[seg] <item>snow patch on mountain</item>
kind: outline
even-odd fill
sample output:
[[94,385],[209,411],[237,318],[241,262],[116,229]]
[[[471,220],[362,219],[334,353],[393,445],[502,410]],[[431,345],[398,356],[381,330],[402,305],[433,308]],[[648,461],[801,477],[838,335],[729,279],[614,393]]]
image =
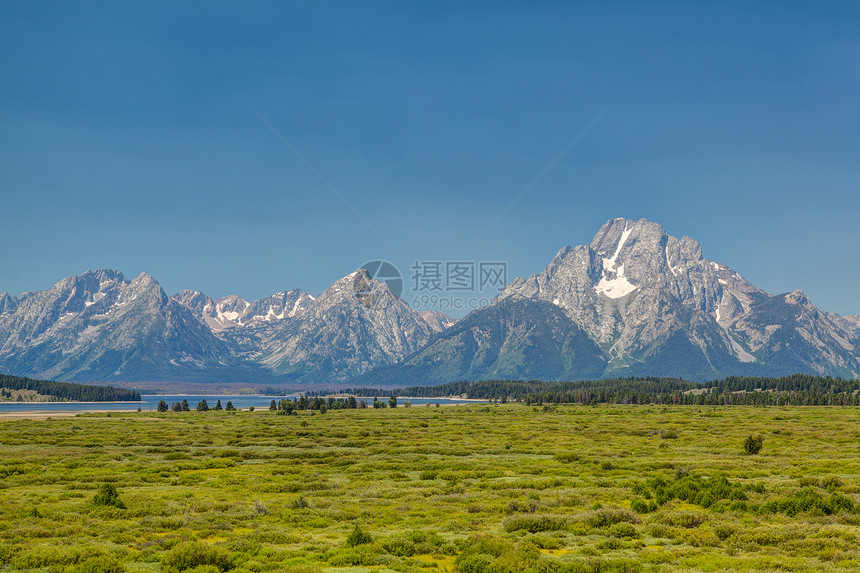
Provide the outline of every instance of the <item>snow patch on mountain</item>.
[[[627,295],[634,291],[637,287],[630,282],[624,275],[624,265],[622,264],[616,268],[617,260],[622,248],[632,232],[632,228],[628,230],[625,222],[625,226],[615,251],[612,257],[602,259],[604,273],[595,289],[598,294],[603,294],[610,298],[616,299]],[[616,276],[613,278],[608,278],[613,272]]]

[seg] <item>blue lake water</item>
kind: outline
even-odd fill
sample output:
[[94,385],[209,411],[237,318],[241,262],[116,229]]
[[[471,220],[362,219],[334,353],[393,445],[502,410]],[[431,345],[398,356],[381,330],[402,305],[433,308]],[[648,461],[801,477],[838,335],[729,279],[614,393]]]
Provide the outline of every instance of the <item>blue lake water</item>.
[[[143,395],[141,401],[135,402],[88,402],[82,403],[60,402],[48,402],[0,403],[0,413],[10,412],[54,411],[59,412],[105,410],[124,411],[135,410],[139,407],[144,411],[155,411],[160,400],[164,400],[169,405],[186,399],[191,409],[195,409],[199,401],[205,399],[210,408],[214,408],[219,399],[223,407],[230,400],[237,409],[246,409],[253,406],[257,409],[268,408],[272,400],[278,401],[284,398],[290,398],[294,396],[224,395]],[[449,405],[470,403],[470,401],[446,398],[415,398],[410,400],[414,406],[424,406],[428,403],[432,404]],[[402,408],[405,398],[398,398],[398,406]],[[387,401],[388,397],[379,395],[380,400]],[[364,398],[370,404],[373,398]]]

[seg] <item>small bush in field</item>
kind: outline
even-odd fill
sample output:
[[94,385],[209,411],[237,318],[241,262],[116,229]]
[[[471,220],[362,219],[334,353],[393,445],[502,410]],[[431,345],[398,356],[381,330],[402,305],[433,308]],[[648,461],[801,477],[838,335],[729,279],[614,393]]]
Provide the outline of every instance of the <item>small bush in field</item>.
[[565,518],[557,516],[541,515],[519,515],[509,519],[505,524],[505,530],[509,532],[524,530],[533,533],[562,530],[566,527],[567,522]]
[[369,544],[373,542],[372,535],[362,530],[357,524],[353,530],[347,538],[346,543],[346,547],[354,547],[360,545]]
[[229,556],[223,550],[199,541],[178,543],[162,560],[162,571],[177,571],[181,572],[204,566],[216,567],[218,571],[228,571],[231,567]]
[[649,513],[655,511],[658,507],[656,502],[653,500],[647,501],[637,498],[631,499],[631,509],[635,512],[639,514]]
[[70,569],[70,573],[124,573],[127,569],[116,560],[112,558],[101,556],[96,557],[92,557],[78,564]]
[[633,524],[626,522],[620,522],[611,526],[608,531],[610,536],[620,538],[631,538],[637,536],[637,532],[636,528]]
[[112,506],[122,509],[126,508],[124,504],[119,498],[118,492],[115,486],[110,483],[102,483],[99,488],[93,499],[94,506]]
[[492,556],[484,554],[478,554],[476,555],[469,555],[458,560],[458,571],[461,573],[485,573],[494,559]]
[[761,450],[763,445],[763,437],[759,435],[749,435],[744,442],[744,450],[747,455],[754,455],[758,454]]
[[399,557],[410,557],[416,554],[416,548],[414,543],[408,539],[397,537],[384,543],[383,548],[391,555]]
[[637,515],[628,509],[615,507],[617,508],[599,508],[586,517],[586,522],[590,527],[601,528],[606,527],[623,522],[637,524],[641,521]]

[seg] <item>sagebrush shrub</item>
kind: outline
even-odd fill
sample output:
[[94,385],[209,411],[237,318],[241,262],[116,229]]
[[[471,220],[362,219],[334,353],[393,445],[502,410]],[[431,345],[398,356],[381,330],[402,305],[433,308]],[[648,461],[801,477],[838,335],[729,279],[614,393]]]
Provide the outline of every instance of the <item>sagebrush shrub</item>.
[[209,566],[214,567],[221,571],[228,571],[231,567],[230,559],[226,552],[221,549],[199,541],[178,543],[162,560],[162,570],[167,571],[175,570],[181,572],[193,569],[202,566]]

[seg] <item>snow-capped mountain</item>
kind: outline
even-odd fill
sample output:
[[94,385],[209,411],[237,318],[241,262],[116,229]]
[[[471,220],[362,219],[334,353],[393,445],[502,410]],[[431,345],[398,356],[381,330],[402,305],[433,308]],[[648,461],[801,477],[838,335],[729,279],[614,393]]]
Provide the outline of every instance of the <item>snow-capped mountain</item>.
[[214,300],[199,291],[185,290],[172,297],[176,300],[192,309],[195,313],[212,331],[216,333],[232,328],[249,326],[292,318],[302,313],[313,302],[314,297],[298,289],[276,293],[266,298],[252,302],[248,302],[238,295],[231,295]]
[[0,370],[41,378],[93,381],[117,381],[140,380],[162,381],[202,379],[214,373],[236,374],[235,365],[226,346],[199,321],[188,308],[169,298],[153,278],[144,273],[130,281],[117,271],[103,269],[64,279],[46,291],[25,293],[18,298],[0,296]]
[[453,321],[440,313],[423,314],[415,311],[390,292],[385,284],[369,277],[362,268],[335,282],[308,305],[304,311],[290,320],[259,324],[255,328],[237,329],[223,332],[224,339],[244,357],[274,373],[296,381],[341,381],[368,371],[375,367],[393,364],[422,346],[436,333]]
[[[777,375],[804,372],[854,377],[860,374],[860,343],[857,318],[821,313],[801,291],[773,296],[755,287],[727,265],[705,259],[698,243],[687,236],[679,239],[667,234],[659,224],[644,220],[613,219],[607,222],[588,245],[562,248],[542,273],[511,282],[489,308],[479,309],[439,336],[427,347],[404,361],[403,370],[389,369],[392,377],[414,376],[420,371],[427,382],[461,379],[509,377],[512,373],[521,378],[587,378],[595,376],[592,356],[572,360],[559,342],[570,335],[565,330],[538,335],[529,312],[499,313],[495,306],[523,301],[545,301],[555,306],[599,348],[605,363],[601,376],[653,375],[676,376],[700,380],[738,374]],[[506,355],[523,344],[528,337],[528,358],[506,361],[503,369],[478,359],[484,354]],[[548,373],[544,367],[548,364],[565,364]]]
[[[40,378],[82,381],[208,381],[227,382],[252,381],[327,383],[360,374],[376,366],[395,363],[428,341],[431,335],[453,321],[440,313],[418,313],[392,294],[383,283],[369,279],[361,269],[334,283],[317,299],[299,290],[284,291],[251,303],[234,294],[215,300],[199,292],[187,290],[169,298],[153,278],[145,273],[130,281],[117,271],[104,269],[61,280],[50,290],[23,294],[17,298],[0,293],[0,371]],[[355,280],[363,280],[361,292],[355,289]],[[368,295],[374,299],[373,307],[366,306]]]
[[756,287],[728,266],[704,258],[699,244],[689,237],[675,238],[653,221],[614,219],[607,222],[588,245],[562,248],[541,273],[512,281],[492,304],[456,322],[442,313],[414,311],[362,268],[340,279],[315,298],[299,290],[284,291],[251,303],[236,294],[214,300],[198,291],[184,291],[169,298],[154,279],[145,273],[129,281],[119,272],[103,269],[64,279],[49,290],[13,296],[0,293],[0,371],[40,378],[86,381],[230,381],[374,384],[426,383],[494,378],[584,379],[608,376],[659,375],[701,380],[733,375],[783,375],[798,372],[857,377],[860,373],[860,317],[821,312],[800,290],[774,296]]

